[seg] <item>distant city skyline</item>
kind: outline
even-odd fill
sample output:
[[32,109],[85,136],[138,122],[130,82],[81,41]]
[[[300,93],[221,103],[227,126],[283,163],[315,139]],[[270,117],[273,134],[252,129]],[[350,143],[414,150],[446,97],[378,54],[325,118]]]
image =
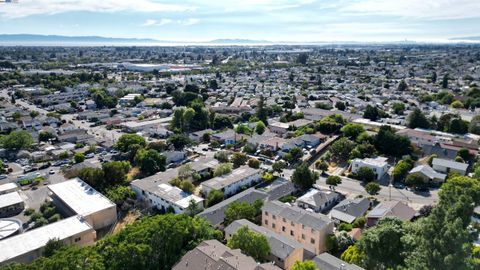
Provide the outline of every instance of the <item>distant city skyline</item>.
[[172,41],[199,42],[217,39],[243,39],[294,42],[348,41],[369,42],[386,42],[407,40],[425,42],[441,42],[460,37],[480,36],[480,1],[472,0],[404,0],[400,1],[382,0],[253,0],[231,1],[206,0],[202,1],[192,0],[161,1],[151,0],[106,0],[102,1],[88,0],[18,0],[17,3],[0,3],[0,34],[32,34],[78,36],[99,36],[121,38],[143,38]]

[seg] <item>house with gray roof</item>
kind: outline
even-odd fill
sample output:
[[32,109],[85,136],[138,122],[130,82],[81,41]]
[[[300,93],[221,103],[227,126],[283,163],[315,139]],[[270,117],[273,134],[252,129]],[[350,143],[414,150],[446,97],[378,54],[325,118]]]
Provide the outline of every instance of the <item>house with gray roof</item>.
[[207,208],[202,212],[197,215],[198,216],[206,219],[211,225],[215,227],[219,227],[223,223],[225,216],[224,212],[229,205],[234,202],[246,202],[252,204],[257,200],[264,200],[269,196],[266,192],[252,188],[250,188],[233,196],[227,199],[226,199],[219,203]]
[[427,165],[420,165],[410,170],[409,174],[417,174],[421,176],[427,184],[428,183],[432,183],[432,182],[437,184],[442,183],[444,182],[446,178],[446,174],[441,173],[437,172],[431,167]]
[[365,269],[354,264],[350,264],[330,254],[325,252],[313,258],[313,260],[317,268],[323,270],[365,270]]
[[171,270],[250,270],[282,270],[270,263],[258,264],[253,258],[243,254],[239,249],[233,250],[216,240],[207,240],[202,242],[194,249],[186,253],[176,265]]
[[435,171],[448,174],[452,171],[457,172],[462,175],[466,175],[468,167],[468,164],[466,163],[457,162],[452,160],[442,159],[438,158],[434,158],[432,161],[432,166]]
[[266,237],[270,247],[270,252],[266,259],[269,261],[273,261],[277,266],[283,269],[291,269],[296,261],[302,261],[306,259],[311,259],[314,255],[313,253],[308,251],[305,246],[296,241],[274,232],[264,227],[259,226],[245,219],[235,221],[225,228],[225,238],[228,240],[242,227],[246,226],[250,230]]
[[236,194],[242,187],[250,187],[255,183],[260,181],[262,172],[258,169],[252,168],[246,165],[244,165],[232,171],[231,173],[213,178],[202,183],[201,186],[203,194],[208,195],[209,192],[213,190],[219,190],[223,192],[226,197]]
[[312,188],[296,200],[296,204],[300,207],[306,209],[311,209],[316,212],[322,212],[328,210],[336,204],[340,198],[339,194],[333,191],[329,190],[321,190]]
[[395,217],[401,220],[406,221],[411,220],[415,216],[416,212],[415,210],[404,203],[399,201],[386,201],[380,203],[367,214],[366,219],[366,224],[368,228],[377,224],[378,220],[385,217]]
[[366,213],[370,206],[370,201],[366,198],[357,198],[355,199],[346,199],[342,201],[337,205],[330,211],[330,216],[332,219],[347,223],[351,223],[357,218],[362,216]]

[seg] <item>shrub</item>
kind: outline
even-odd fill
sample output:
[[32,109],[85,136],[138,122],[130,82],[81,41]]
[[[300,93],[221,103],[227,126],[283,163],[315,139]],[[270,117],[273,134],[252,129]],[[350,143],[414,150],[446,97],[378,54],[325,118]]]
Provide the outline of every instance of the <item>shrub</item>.
[[340,223],[338,227],[338,230],[341,231],[347,231],[347,232],[352,230],[353,226],[351,224],[345,223]]

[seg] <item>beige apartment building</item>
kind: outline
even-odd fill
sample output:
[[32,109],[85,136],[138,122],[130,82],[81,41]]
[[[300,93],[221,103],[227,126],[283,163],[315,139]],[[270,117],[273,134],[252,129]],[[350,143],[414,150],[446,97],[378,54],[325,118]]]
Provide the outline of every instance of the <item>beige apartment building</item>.
[[267,228],[279,234],[294,240],[304,245],[307,249],[316,254],[319,254],[326,251],[326,239],[329,234],[333,234],[334,224],[332,220],[326,216],[322,214],[312,212],[277,201],[270,201],[265,203],[262,209],[262,226]]

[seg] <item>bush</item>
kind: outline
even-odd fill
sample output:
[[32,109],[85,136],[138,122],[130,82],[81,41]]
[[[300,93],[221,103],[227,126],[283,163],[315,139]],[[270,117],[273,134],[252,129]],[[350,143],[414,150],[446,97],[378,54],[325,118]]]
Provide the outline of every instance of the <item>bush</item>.
[[347,231],[347,232],[352,230],[353,226],[351,224],[345,223],[340,223],[338,227],[338,230],[341,231]]
[[24,215],[29,216],[33,214],[34,212],[35,214],[35,210],[31,208],[27,208],[24,212]]
[[48,219],[48,223],[51,223],[59,221],[61,218],[60,213],[59,215],[58,213],[53,215],[49,218]]
[[361,217],[356,218],[352,224],[353,228],[363,228],[366,222],[365,216],[364,218],[363,216]]
[[375,173],[372,168],[366,167],[360,167],[354,174],[355,178],[364,182],[370,182],[375,180]]
[[372,195],[376,195],[380,190],[381,189],[379,184],[374,182],[370,182],[365,186],[365,190],[366,190],[368,194]]
[[42,212],[43,217],[46,219],[50,218],[51,217],[56,214],[56,210],[55,207],[50,207],[48,208],[47,208],[43,211]]
[[41,217],[36,220],[34,225],[33,228],[38,228],[48,224],[48,220],[42,217]]
[[296,202],[294,201],[298,198],[292,195],[287,195],[289,196],[285,196],[279,199],[280,202],[287,203],[291,203]]
[[43,218],[41,213],[38,213],[37,212],[33,213],[30,217],[30,220],[28,221],[32,222],[36,222],[38,219]]

